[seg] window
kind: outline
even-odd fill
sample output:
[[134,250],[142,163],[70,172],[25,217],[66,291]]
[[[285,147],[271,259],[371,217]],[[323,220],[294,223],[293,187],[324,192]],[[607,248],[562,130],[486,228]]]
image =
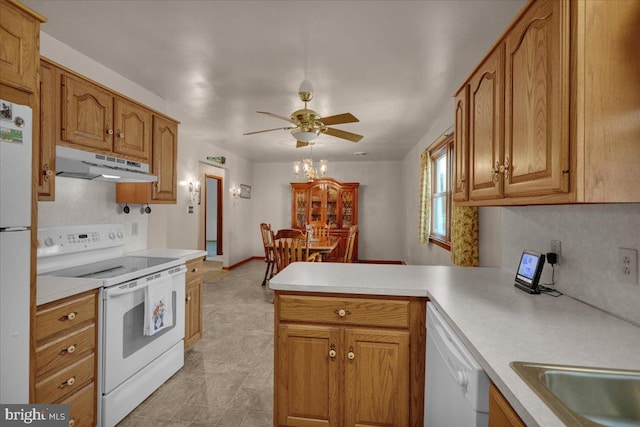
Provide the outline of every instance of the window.
[[420,237],[421,242],[432,242],[450,251],[451,233],[451,185],[453,173],[453,143],[454,139],[452,133],[440,138],[422,154],[421,181]]

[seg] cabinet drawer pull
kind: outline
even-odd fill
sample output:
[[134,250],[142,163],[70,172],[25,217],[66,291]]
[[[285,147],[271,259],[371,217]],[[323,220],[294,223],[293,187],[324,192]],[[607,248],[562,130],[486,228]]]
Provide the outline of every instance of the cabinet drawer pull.
[[124,133],[120,132],[119,131],[118,136],[120,139],[124,139]]
[[76,344],[72,345],[71,345],[65,349],[62,350],[61,353],[66,353],[70,354],[74,352],[76,349]]
[[351,311],[350,310],[338,309],[334,311],[337,315],[341,317],[345,317],[346,315],[350,315],[351,313]]
[[107,129],[106,132],[108,135],[113,135],[114,132],[113,129]]
[[74,427],[75,423],[75,418],[74,420],[73,418],[69,420],[69,427]]
[[350,351],[347,356],[348,356],[349,361],[350,360],[354,360],[355,359],[355,355],[353,351]]
[[74,320],[76,318],[77,314],[77,312],[70,312],[70,313],[62,317],[62,320]]
[[63,388],[67,386],[72,386],[75,382],[75,377],[72,377],[67,380],[61,383],[58,388]]
[[43,167],[43,180],[44,182],[48,182],[51,176],[55,175],[54,174],[53,170],[51,170],[48,164],[45,164]]
[[329,356],[332,360],[335,359],[335,358],[337,354],[335,348],[335,344],[331,344],[329,354]]

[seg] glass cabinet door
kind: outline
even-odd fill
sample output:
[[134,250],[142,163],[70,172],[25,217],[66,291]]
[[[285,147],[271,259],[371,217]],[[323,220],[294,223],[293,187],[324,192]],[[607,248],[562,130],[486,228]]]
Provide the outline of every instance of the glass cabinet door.
[[310,193],[311,200],[310,213],[310,217],[309,215],[310,222],[315,221],[325,221],[324,214],[324,200],[326,200],[324,193],[324,185],[316,185],[311,188]]
[[295,227],[299,227],[304,228],[306,224],[307,220],[307,191],[304,189],[296,189],[294,192],[294,198],[295,202],[294,206],[295,214]]
[[327,184],[326,189],[326,223],[333,229],[338,228],[338,203],[339,189],[336,187]]
[[341,228],[348,228],[354,224],[354,190],[344,190],[343,188],[341,195]]

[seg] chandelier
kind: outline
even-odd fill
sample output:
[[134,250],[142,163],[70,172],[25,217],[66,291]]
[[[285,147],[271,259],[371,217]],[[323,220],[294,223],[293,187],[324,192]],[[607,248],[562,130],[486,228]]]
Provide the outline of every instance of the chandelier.
[[319,160],[319,167],[315,168],[312,158],[312,145],[310,145],[311,150],[310,157],[302,160],[303,161],[294,161],[293,164],[294,173],[298,179],[305,177],[309,181],[313,181],[316,179],[324,177],[328,169],[328,160]]

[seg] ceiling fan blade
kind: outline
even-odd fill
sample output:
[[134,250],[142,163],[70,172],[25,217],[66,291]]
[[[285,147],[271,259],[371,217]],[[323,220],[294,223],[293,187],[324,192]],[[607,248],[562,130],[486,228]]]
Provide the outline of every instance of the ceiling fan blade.
[[354,142],[359,142],[364,136],[357,134],[337,129],[331,128],[326,128],[323,133],[339,138],[345,139]]
[[282,128],[277,128],[264,130],[251,132],[245,133],[242,135],[250,135],[267,132],[278,130],[291,130],[297,128],[295,127],[280,127]]
[[286,122],[291,122],[291,119],[288,117],[286,117],[272,113],[269,112],[257,111],[257,113],[264,114],[273,117],[283,120],[288,121]]
[[298,148],[305,147],[309,145],[309,142],[299,141],[299,139],[296,143],[296,148]]
[[348,123],[359,122],[357,118],[350,113],[342,113],[344,114],[335,115],[321,118],[320,120],[323,124],[327,126],[331,125]]

